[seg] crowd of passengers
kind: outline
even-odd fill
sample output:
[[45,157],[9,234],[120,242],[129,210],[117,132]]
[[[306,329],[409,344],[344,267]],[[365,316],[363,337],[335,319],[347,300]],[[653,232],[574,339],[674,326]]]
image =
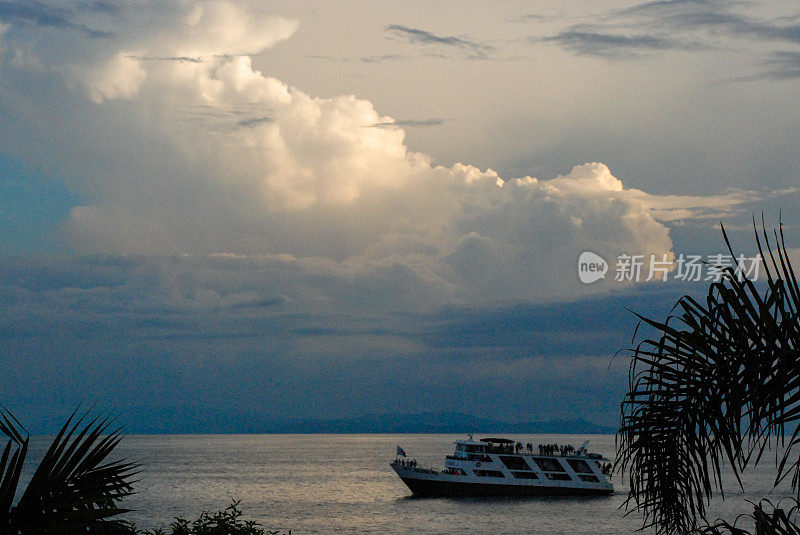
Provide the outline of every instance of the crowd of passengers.
[[[533,443],[528,443],[524,445],[520,442],[515,443],[499,444],[489,446],[488,453],[512,453],[519,454],[524,449],[533,454],[534,448]],[[539,443],[538,448],[539,455],[569,455],[575,453],[575,448],[570,444],[565,445],[549,444],[543,445]]]
[[[538,445],[538,450],[540,455],[559,455],[563,456],[572,454],[576,451],[574,447],[570,444],[565,445],[551,444],[542,445]],[[528,451],[532,451],[532,445],[528,443]]]
[[417,461],[414,459],[404,460],[406,459],[401,459],[400,462],[401,466],[406,466],[413,467],[417,466]]

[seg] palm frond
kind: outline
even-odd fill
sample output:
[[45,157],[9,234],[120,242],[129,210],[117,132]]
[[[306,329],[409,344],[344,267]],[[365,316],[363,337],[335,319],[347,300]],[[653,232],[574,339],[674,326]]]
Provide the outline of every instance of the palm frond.
[[[655,527],[659,534],[689,533],[705,520],[705,506],[716,491],[722,493],[722,464],[729,464],[741,487],[741,470],[760,461],[765,449],[777,439],[783,439],[786,425],[797,421],[800,411],[800,322],[798,316],[800,293],[785,246],[782,229],[776,234],[774,246],[762,225],[762,236],[755,235],[766,268],[767,282],[761,287],[727,267],[721,281],[711,284],[704,303],[685,295],[664,322],[638,315],[641,322],[655,329],[659,336],[643,341],[630,351],[629,392],[621,403],[621,422],[618,440],[618,471],[629,473],[630,493],[625,504],[643,512],[645,527]],[[792,470],[795,490],[800,480],[800,461],[787,466],[791,449],[800,439],[795,432],[779,465],[776,482]],[[723,227],[723,236],[733,256],[733,252]],[[764,255],[761,238],[769,256]]]
[[754,513],[739,515],[733,523],[720,519],[713,524],[704,526],[697,531],[698,535],[752,535],[748,528],[741,526],[742,521],[753,525],[755,535],[800,535],[800,530],[795,521],[800,507],[797,500],[792,500],[793,503],[788,510],[781,507],[779,502],[777,507],[768,500],[764,499],[757,504],[752,504]]
[[137,473],[138,464],[121,460],[106,462],[107,457],[122,438],[121,429],[114,426],[114,418],[100,415],[90,419],[91,408],[79,417],[77,408],[58,433],[33,475],[29,484],[12,511],[11,520],[14,526],[23,533],[68,533],[89,528],[93,531],[114,532],[123,524],[112,518],[128,511],[117,504],[120,500],[133,493],[131,478]]
[[29,437],[27,431],[5,407],[0,405],[0,431],[8,437],[8,441],[0,458],[0,529],[4,532],[9,529],[11,520],[11,508],[13,503],[22,469],[27,453],[29,442]]

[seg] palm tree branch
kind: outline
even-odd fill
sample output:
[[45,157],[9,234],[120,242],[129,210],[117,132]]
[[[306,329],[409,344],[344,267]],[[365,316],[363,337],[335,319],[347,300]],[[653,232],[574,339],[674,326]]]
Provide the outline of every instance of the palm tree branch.
[[[38,467],[15,509],[14,514],[22,526],[34,522],[38,525],[56,525],[66,522],[70,525],[83,526],[104,519],[108,519],[127,511],[116,505],[121,499],[133,493],[131,478],[138,472],[139,464],[122,460],[103,462],[122,439],[121,429],[111,429],[114,419],[101,415],[89,418],[91,408],[79,417],[76,409],[61,429]],[[49,504],[45,510],[42,504]]]
[[[757,464],[773,438],[783,439],[786,424],[800,418],[800,360],[797,353],[800,339],[796,312],[800,294],[780,231],[774,255],[767,232],[762,233],[773,269],[766,265],[767,281],[765,292],[728,266],[721,280],[710,285],[704,305],[688,295],[681,298],[663,323],[636,313],[639,322],[655,329],[660,336],[643,341],[630,351],[629,390],[621,405],[621,422],[618,443],[618,471],[628,470],[631,490],[625,505],[633,505],[644,513],[644,525],[655,526],[660,533],[686,533],[696,526],[696,518],[704,518],[705,505],[716,491],[722,493],[721,465],[727,462],[741,487],[740,473],[751,463]],[[793,487],[800,481],[800,460],[787,468],[790,448],[799,442],[795,433],[782,460],[776,455],[780,478],[794,470]],[[757,243],[763,259],[764,251],[757,233]],[[729,240],[723,230],[725,240],[733,256]]]

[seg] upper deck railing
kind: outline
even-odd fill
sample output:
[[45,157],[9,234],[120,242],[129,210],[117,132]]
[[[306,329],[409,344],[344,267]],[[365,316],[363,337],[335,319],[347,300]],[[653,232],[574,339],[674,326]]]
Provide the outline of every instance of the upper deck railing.
[[446,455],[446,459],[455,460],[470,460],[487,461],[491,460],[488,454],[513,455],[544,457],[580,458],[596,459],[599,460],[606,458],[600,454],[592,452],[555,453],[551,454],[541,454],[537,451],[530,451],[524,450],[517,453],[513,452],[504,452],[491,450],[483,453],[463,452],[456,452],[452,455]]
[[586,448],[586,442],[576,449],[572,444],[561,445],[557,444],[539,444],[516,442],[508,439],[496,438],[489,438],[474,442],[471,438],[467,441],[457,441],[454,458],[472,458],[479,455],[495,454],[510,455],[534,455],[550,457],[584,457],[594,459],[603,459],[602,455],[589,452]]

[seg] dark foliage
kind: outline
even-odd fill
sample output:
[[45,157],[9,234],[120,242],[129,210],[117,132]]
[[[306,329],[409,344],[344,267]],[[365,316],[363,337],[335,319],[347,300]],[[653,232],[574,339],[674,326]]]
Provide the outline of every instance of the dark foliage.
[[[784,455],[776,457],[776,483],[791,473],[793,490],[798,490],[800,464],[792,458],[793,448],[799,440],[797,431],[786,433],[786,426],[796,424],[800,415],[800,288],[787,255],[782,228],[773,232],[774,243],[762,225],[761,233],[756,232],[756,241],[766,269],[766,282],[756,284],[728,267],[721,281],[712,284],[703,303],[684,295],[664,322],[638,316],[642,322],[658,331],[656,338],[644,340],[630,351],[629,392],[622,401],[617,471],[627,473],[631,491],[625,504],[643,513],[643,527],[654,527],[659,534],[684,534],[703,528],[705,533],[747,533],[721,521],[714,526],[707,526],[704,509],[715,491],[724,495],[721,480],[721,467],[728,464],[741,487],[741,473],[748,466],[758,464],[767,448],[788,438]],[[768,513],[758,504],[752,516],[763,533],[799,533],[788,518],[794,513],[776,509]],[[723,235],[731,255],[735,256],[723,229]]]
[[136,474],[137,464],[122,460],[107,462],[106,459],[122,438],[120,428],[114,428],[114,419],[101,415],[90,418],[91,409],[78,418],[76,409],[54,439],[15,506],[14,501],[29,445],[29,435],[20,422],[3,406],[0,410],[0,430],[8,439],[0,460],[0,534],[6,535],[94,533],[112,534],[129,532],[126,522],[113,518],[128,511],[119,507],[118,502],[132,493],[131,478]]
[[240,501],[233,501],[226,509],[213,513],[204,511],[199,518],[191,522],[183,518],[177,518],[170,526],[169,532],[163,529],[158,529],[142,532],[133,530],[133,532],[145,535],[267,535],[291,535],[291,530],[287,533],[279,531],[265,531],[258,522],[242,519],[243,514],[239,508]]
[[118,516],[131,510],[119,507],[119,501],[133,493],[131,478],[138,472],[139,464],[121,460],[106,462],[107,457],[122,439],[121,429],[114,427],[114,418],[102,415],[90,417],[91,409],[78,417],[78,409],[71,415],[52,442],[44,457],[34,472],[29,483],[15,505],[15,499],[22,469],[29,447],[29,435],[20,422],[4,407],[0,406],[0,430],[8,439],[0,459],[0,535],[73,535],[90,533],[105,535],[238,535],[292,535],[281,531],[266,531],[255,521],[243,519],[239,501],[233,501],[226,509],[213,513],[205,511],[194,522],[179,517],[169,526],[169,532],[164,529],[142,531]]
[[793,504],[788,511],[774,505],[768,500],[763,500],[758,504],[754,504],[754,513],[746,515],[742,515],[732,524],[723,520],[719,520],[715,524],[703,527],[698,530],[699,535],[750,535],[750,531],[738,526],[740,520],[745,520],[754,525],[754,535],[800,535],[800,528],[790,519],[796,516],[798,508],[797,500],[792,500]]

